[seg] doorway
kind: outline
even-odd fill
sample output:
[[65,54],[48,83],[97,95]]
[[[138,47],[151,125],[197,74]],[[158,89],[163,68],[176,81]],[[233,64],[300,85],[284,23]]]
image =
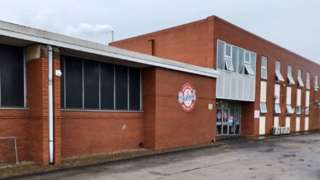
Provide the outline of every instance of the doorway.
[[220,136],[239,136],[240,134],[240,128],[241,110],[241,106],[239,103],[230,101],[218,101],[217,110],[217,135]]

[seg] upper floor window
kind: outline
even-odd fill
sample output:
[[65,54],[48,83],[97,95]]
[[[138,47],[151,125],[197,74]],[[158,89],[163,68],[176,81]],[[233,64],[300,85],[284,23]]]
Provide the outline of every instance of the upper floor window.
[[253,70],[251,62],[252,62],[251,58],[251,54],[250,51],[245,51],[244,56],[245,54],[243,65],[243,72],[246,74],[250,75],[254,75],[254,70]]
[[267,66],[267,57],[262,56],[261,59],[261,79],[267,80],[267,74],[268,76],[267,69],[268,71]]
[[24,64],[23,49],[21,48],[3,45],[0,45],[0,107],[24,107],[24,90],[25,86],[24,77],[24,72],[25,68]]
[[288,65],[287,69],[287,73],[288,83],[290,85],[294,85],[295,83],[292,73],[292,66]]
[[225,46],[225,52],[224,56],[225,66],[225,70],[232,71],[236,70],[234,68],[234,66],[232,60],[232,47],[231,45],[226,43]]
[[255,74],[256,53],[249,51],[231,44],[225,42],[220,40],[217,40],[217,68],[219,69],[233,72],[237,72],[242,74],[253,75]]
[[83,59],[67,56],[62,56],[61,61],[63,72],[62,83],[62,107],[72,109],[84,109],[107,110],[136,111],[141,111],[141,74],[140,69],[136,68],[99,62]]
[[314,90],[317,91],[319,90],[319,82],[317,74],[314,78]]
[[302,73],[301,69],[298,69],[297,78],[299,87],[304,87],[304,84],[302,78]]
[[284,79],[281,73],[281,65],[279,61],[276,61],[275,66],[275,70],[276,80],[279,81],[284,81]]
[[310,87],[310,74],[308,71],[306,74],[306,89],[308,89],[309,91]]

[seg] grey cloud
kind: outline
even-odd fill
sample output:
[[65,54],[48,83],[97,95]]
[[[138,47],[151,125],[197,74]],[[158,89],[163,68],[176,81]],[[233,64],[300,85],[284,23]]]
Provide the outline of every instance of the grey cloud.
[[[46,1],[34,0],[25,1],[23,0],[11,0],[2,3],[0,9],[0,19],[21,24],[35,27],[104,43],[109,40],[110,36],[105,31],[109,30],[107,28],[97,32],[96,28],[100,26],[109,26],[114,28],[116,40],[161,29],[204,18],[211,15],[217,15],[256,34],[272,41],[284,47],[315,61],[320,62],[320,52],[317,47],[320,47],[320,38],[318,34],[320,30],[319,12],[320,0],[241,0],[163,0],[159,1],[141,0],[119,0],[115,1],[95,0],[88,1],[86,0],[50,0]],[[91,28],[84,28],[82,24],[86,24]]]

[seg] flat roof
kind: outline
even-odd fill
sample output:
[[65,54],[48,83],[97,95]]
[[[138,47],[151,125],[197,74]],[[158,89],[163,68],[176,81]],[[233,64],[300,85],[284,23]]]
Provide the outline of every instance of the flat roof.
[[82,52],[87,53],[108,57],[116,58],[124,61],[142,64],[150,66],[159,67],[172,70],[214,78],[218,78],[219,72],[212,68],[208,68],[202,67],[180,62],[173,60],[162,58],[157,57],[123,49],[110,46],[94,42],[84,40],[60,34],[46,31],[25,26],[15,24],[3,21],[0,21],[0,36],[8,37],[16,39],[21,40],[53,46]]

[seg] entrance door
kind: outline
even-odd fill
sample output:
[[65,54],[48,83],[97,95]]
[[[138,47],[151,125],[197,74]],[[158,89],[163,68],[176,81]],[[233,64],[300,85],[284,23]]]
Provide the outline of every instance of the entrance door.
[[233,107],[232,108],[232,104],[225,104],[217,108],[217,132],[218,136],[224,136],[239,135],[240,131],[240,117],[237,108]]

